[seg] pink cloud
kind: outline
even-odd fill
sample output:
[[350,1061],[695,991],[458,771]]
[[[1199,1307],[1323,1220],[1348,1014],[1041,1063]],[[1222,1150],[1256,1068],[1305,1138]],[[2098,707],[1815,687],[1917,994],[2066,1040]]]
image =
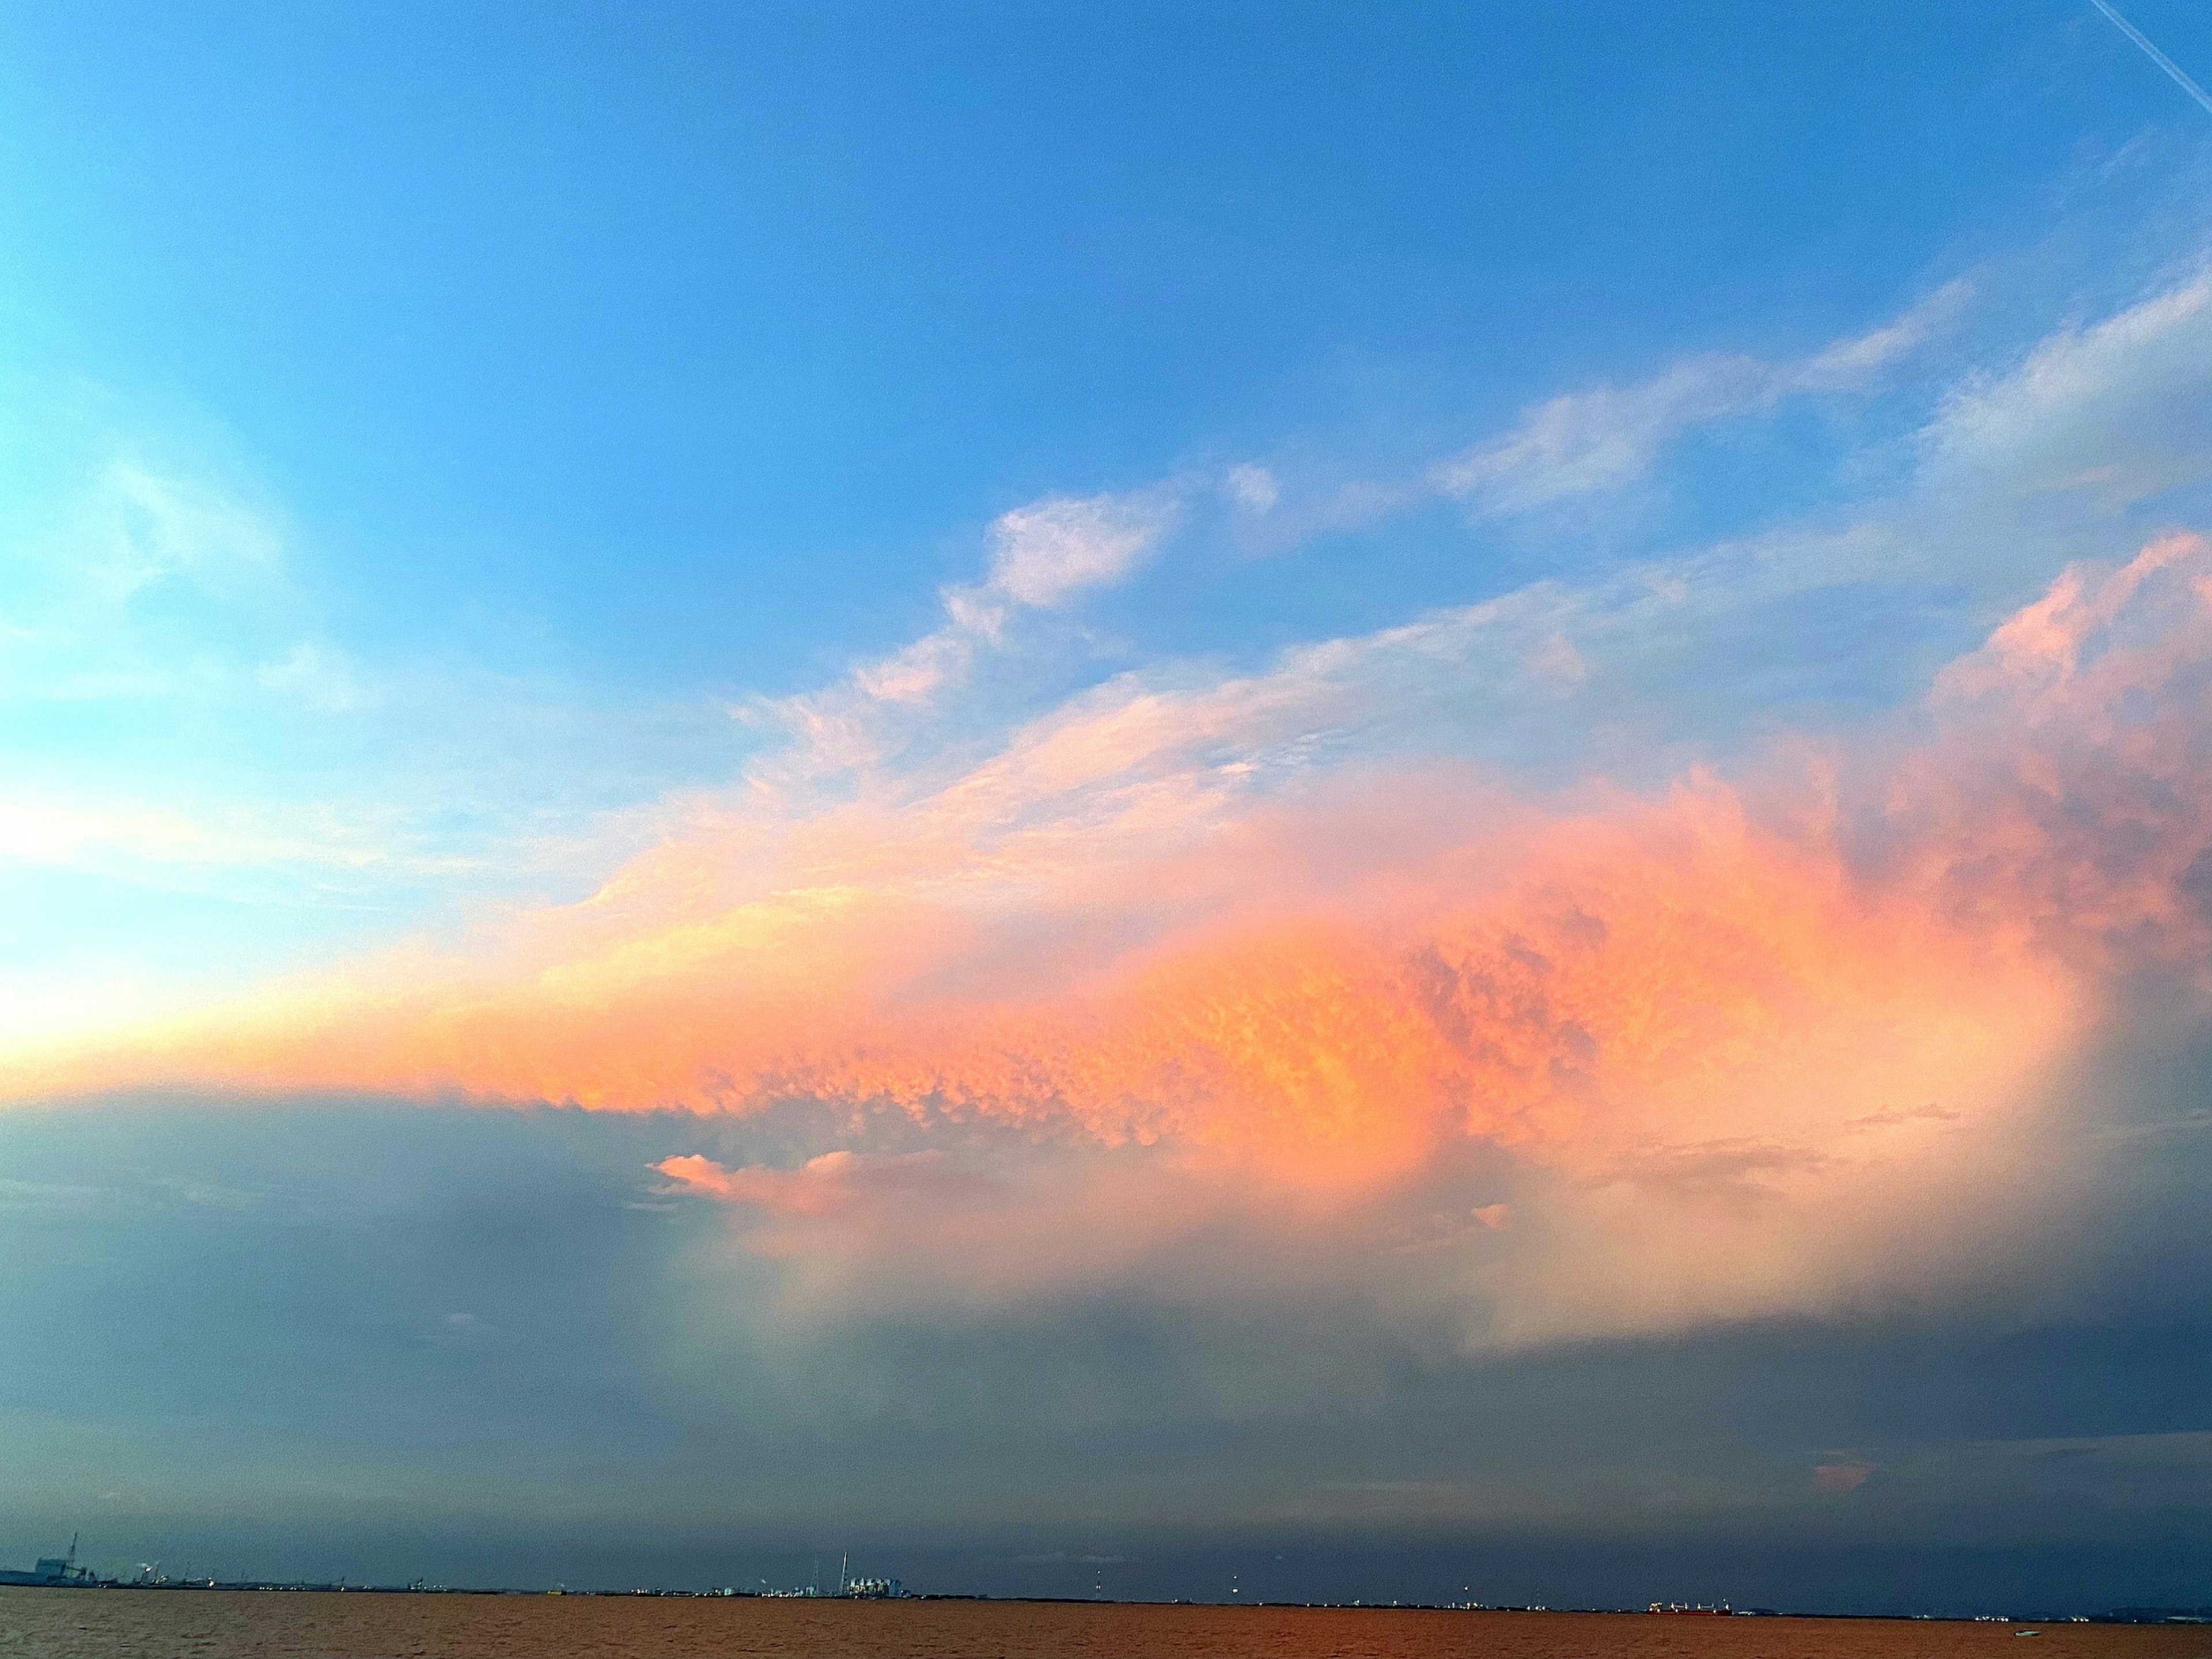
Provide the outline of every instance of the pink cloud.
[[818,1155],[795,1170],[752,1165],[732,1170],[698,1155],[672,1157],[652,1167],[690,1191],[775,1217],[817,1218],[842,1215],[886,1203],[969,1194],[981,1184],[973,1177],[949,1169],[939,1152],[927,1152],[891,1156],[862,1156],[845,1148]]
[[[1552,800],[1518,799],[1452,767],[1327,769],[1282,758],[1338,699],[1365,696],[1362,653],[1460,672],[1419,629],[1291,653],[1273,673],[1177,692],[1109,685],[1018,732],[1004,750],[921,793],[736,823],[657,849],[587,904],[532,918],[489,961],[330,981],[21,1068],[18,1091],[166,1077],[756,1115],[802,1099],[940,1130],[963,1125],[1029,1146],[1132,1155],[1109,1176],[995,1183],[936,1158],[835,1151],[792,1170],[668,1159],[663,1176],[734,1209],[757,1248],[783,1256],[908,1258],[992,1285],[1120,1269],[1216,1204],[1239,1217],[1364,1215],[1474,1143],[1510,1157],[1525,1185],[1416,1259],[1522,1335],[1804,1305],[1918,1271],[1898,1239],[2002,1171],[2025,1215],[2053,1176],[2025,1148],[2057,1063],[2079,1048],[2121,976],[2154,969],[2203,984],[2212,935],[2188,882],[2212,843],[2212,544],[2172,537],[2116,571],[2074,570],[1939,678],[1918,738],[1871,740],[1638,798],[1593,784]],[[1268,793],[1255,773],[1304,780]]]
[[1841,1494],[1856,1491],[1875,1471],[1874,1466],[1861,1462],[1838,1462],[1816,1466],[1813,1472],[1813,1485],[1815,1490],[1823,1493]]

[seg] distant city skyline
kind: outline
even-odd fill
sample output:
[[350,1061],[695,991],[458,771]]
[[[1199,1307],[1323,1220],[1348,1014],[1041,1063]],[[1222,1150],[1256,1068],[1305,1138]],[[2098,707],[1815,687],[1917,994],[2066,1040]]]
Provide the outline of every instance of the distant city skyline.
[[[1011,1594],[951,1589],[908,1589],[901,1578],[855,1576],[843,1559],[835,1584],[825,1578],[817,1556],[802,1583],[781,1588],[763,1577],[743,1583],[686,1583],[661,1577],[586,1585],[447,1584],[422,1579],[386,1583],[343,1576],[322,1581],[167,1574],[155,1563],[141,1563],[132,1575],[104,1576],[76,1563],[75,1539],[67,1558],[40,1560],[37,1575],[7,1573],[0,1584],[24,1582],[28,1588],[119,1591],[295,1593],[481,1596],[659,1596],[672,1599],[983,1601],[1139,1606],[1196,1606],[1522,1613],[1639,1613],[1711,1617],[1859,1618],[1869,1613],[1735,1605],[1725,1600],[1690,1602],[1656,1600],[1646,1606],[1489,1602],[1472,1599],[1473,1585],[1461,1585],[1459,1598],[1356,1597],[1336,1600],[1246,1596],[1239,1571],[1230,1571],[1227,1586],[1192,1584],[1182,1595],[1117,1596],[1106,1594],[1100,1565],[1090,1595],[1020,1589]],[[2022,1585],[2011,1601],[2017,1613],[1929,1609],[1900,1601],[1873,1613],[1875,1617],[2019,1623],[2179,1625],[2212,1623],[2212,1606],[2112,1607],[2093,1614],[2051,1611],[2051,1591]]]
[[2070,1614],[2212,1598],[2212,137],[2203,17],[2177,0],[1941,8],[1264,6],[16,8],[0,31],[0,1566],[29,1565],[78,1531],[100,1571],[521,1585],[778,1582],[842,1550],[921,1590],[1285,1599]]

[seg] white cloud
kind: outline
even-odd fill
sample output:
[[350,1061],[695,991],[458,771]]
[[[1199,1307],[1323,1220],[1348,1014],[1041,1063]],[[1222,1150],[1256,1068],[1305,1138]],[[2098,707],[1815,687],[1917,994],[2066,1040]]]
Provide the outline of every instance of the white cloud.
[[[1768,408],[1792,395],[1832,395],[1866,388],[1938,331],[1960,309],[1968,289],[1954,282],[1883,325],[1833,343],[1801,360],[1777,364],[1741,356],[1686,358],[1642,384],[1560,395],[1535,407],[1513,428],[1429,470],[1425,487],[1341,482],[1321,501],[1293,501],[1282,475],[1262,462],[1240,462],[1218,476],[1218,489],[1247,521],[1267,520],[1273,544],[1392,517],[1442,492],[1497,514],[1517,514],[1623,487],[1648,473],[1673,439],[1698,425]],[[1183,519],[1188,489],[1174,479],[1142,489],[1089,495],[1053,495],[1002,514],[987,532],[992,556],[984,580],[942,590],[943,625],[851,671],[839,685],[750,708],[745,717],[793,734],[800,750],[771,769],[780,777],[848,769],[882,759],[911,738],[915,722],[939,715],[941,694],[969,683],[987,659],[1020,651],[1009,629],[1022,613],[1059,611],[1085,592],[1126,580],[1150,560]],[[1554,690],[1579,685],[1589,674],[1572,638],[1558,632],[1516,647],[1539,680]]]
[[[2070,557],[2124,552],[2140,538],[2130,525],[2108,520],[2093,538],[1994,510],[1992,501],[2030,487],[2038,458],[2092,441],[2082,428],[2151,434],[2203,425],[2212,388],[2176,366],[2203,361],[2207,282],[2196,279],[2043,343],[2013,373],[1977,383],[1951,402],[1917,443],[1920,467],[1898,492],[1820,519],[1607,571],[1580,582],[1548,579],[1474,605],[1442,608],[1364,634],[1294,645],[1242,672],[1205,662],[1153,662],[1038,707],[979,696],[954,714],[919,704],[972,665],[983,645],[1017,658],[1035,641],[1008,630],[1021,608],[981,586],[950,590],[947,608],[970,607],[984,619],[955,622],[854,676],[873,706],[820,695],[810,700],[809,763],[888,757],[885,719],[902,719],[900,760],[868,779],[872,806],[965,836],[988,823],[1043,848],[1106,830],[1170,836],[1199,833],[1237,801],[1325,772],[1346,757],[1458,757],[1528,777],[1561,778],[1593,766],[1626,783],[1651,779],[1729,745],[1796,695],[1832,696],[1833,679],[1800,679],[1806,657],[1830,648],[1836,596],[1863,585],[1939,580],[1953,590],[1942,603],[1973,609],[2043,583]],[[1768,374],[1769,383],[1873,373],[1928,336],[1960,302],[1954,286],[1892,322]],[[1869,662],[1846,650],[1835,674],[1886,674],[1871,695],[1899,694],[1918,670],[1892,639]],[[1639,394],[1677,412],[1728,378],[1687,369]],[[775,811],[805,811],[809,781],[782,771]],[[2212,478],[2212,449],[2175,443],[2176,464]],[[1971,451],[1987,471],[1962,486],[1960,456]],[[1584,457],[1600,472],[1620,463]]]
[[1646,476],[1669,443],[1695,428],[1766,410],[1791,397],[1849,393],[1866,390],[1891,366],[1923,344],[1960,309],[1969,290],[1954,282],[1885,325],[1833,343],[1803,359],[1777,363],[1744,356],[1711,355],[1680,360],[1644,381],[1559,395],[1531,408],[1514,428],[1437,465],[1430,475],[1436,489],[1495,514],[1522,514],[1573,499],[1620,489]]
[[1620,488],[1645,475],[1666,442],[1686,428],[1750,408],[1771,392],[1775,380],[1771,367],[1750,358],[1711,356],[1676,363],[1650,380],[1626,387],[1608,386],[1556,397],[1530,410],[1513,430],[1437,466],[1431,477],[1445,495],[1474,501],[1486,511],[1499,514],[1525,513],[1571,498]]
[[1972,379],[1956,391],[1922,437],[1929,474],[1948,487],[1969,486],[2018,500],[2081,490],[2108,507],[2128,505],[2206,475],[2212,440],[2212,275],[2201,275],[2088,326],[2064,330],[2042,342],[2011,372]]
[[1232,501],[1249,512],[1263,514],[1273,510],[1281,497],[1280,482],[1270,468],[1256,463],[1243,463],[1231,468],[1224,479],[1224,488]]
[[991,561],[983,581],[948,586],[939,594],[945,619],[939,627],[879,657],[854,665],[842,681],[816,691],[743,706],[738,717],[791,735],[795,748],[752,773],[754,783],[780,790],[800,781],[869,765],[895,750],[911,728],[939,716],[942,696],[968,684],[986,659],[1008,653],[1017,643],[1009,630],[1021,614],[1063,611],[1081,593],[1125,580],[1153,555],[1182,514],[1182,489],[1169,483],[1129,493],[1049,496],[1002,514],[988,528]]
[[1084,590],[1121,580],[1152,554],[1178,514],[1179,503],[1170,492],[1153,491],[1122,495],[1054,496],[1005,513],[990,528],[994,552],[988,586],[1020,604],[1041,609],[1055,608]]
[[1835,342],[1784,373],[1788,389],[1809,393],[1844,392],[1863,390],[1883,372],[1927,343],[1958,317],[1972,296],[1972,285],[1959,278],[1932,292],[1888,323]]

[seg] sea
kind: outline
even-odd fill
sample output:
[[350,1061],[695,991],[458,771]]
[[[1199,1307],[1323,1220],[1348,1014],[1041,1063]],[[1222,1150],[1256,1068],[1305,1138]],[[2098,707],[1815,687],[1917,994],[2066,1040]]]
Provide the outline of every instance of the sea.
[[2212,1659],[2212,1627],[1358,1608],[963,1601],[220,1591],[111,1591],[0,1589],[0,1656],[39,1659],[693,1659],[775,1655],[780,1659]]

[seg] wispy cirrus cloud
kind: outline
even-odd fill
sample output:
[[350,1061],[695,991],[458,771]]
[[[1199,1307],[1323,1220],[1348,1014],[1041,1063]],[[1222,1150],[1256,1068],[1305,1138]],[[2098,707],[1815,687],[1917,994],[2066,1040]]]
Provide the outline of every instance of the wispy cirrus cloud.
[[793,747],[756,771],[757,781],[768,787],[804,788],[819,777],[876,763],[896,752],[915,729],[940,718],[943,696],[966,688],[980,661],[1008,654],[1024,614],[1058,611],[1083,593],[1123,580],[1156,555],[1182,514],[1182,489],[1169,483],[1122,494],[1049,496],[1004,513],[988,526],[989,568],[982,582],[948,586],[939,594],[945,618],[942,625],[887,653],[854,665],[841,681],[825,689],[751,703],[738,712],[748,723],[782,733]]
[[1744,356],[1707,355],[1674,362],[1646,380],[1562,394],[1530,408],[1513,428],[1438,464],[1429,475],[1436,489],[1494,515],[1521,514],[1621,488],[1645,477],[1674,441],[1699,428],[1765,411],[1793,398],[1863,393],[1956,317],[1972,292],[1960,280],[1942,287],[1890,322],[1832,343],[1802,358],[1777,362]]
[[[1316,536],[1377,524],[1415,511],[1442,496],[1505,516],[1620,489],[1648,475],[1675,440],[1702,426],[1768,413],[1791,398],[1850,397],[1866,393],[1946,328],[1968,303],[1972,289],[1963,279],[1945,285],[1892,319],[1784,362],[1717,355],[1680,359],[1646,381],[1564,394],[1530,409],[1513,428],[1404,478],[1344,477],[1320,494],[1256,460],[1116,493],[1052,495],[1007,511],[990,524],[986,579],[942,590],[945,624],[880,657],[857,663],[841,684],[748,708],[745,718],[799,739],[797,763],[843,769],[899,751],[915,718],[937,716],[939,695],[966,686],[980,661],[1020,653],[1009,632],[1024,613],[1052,612],[1139,574],[1203,501],[1217,498],[1231,509],[1232,532],[1255,534],[1273,551]],[[1556,636],[1536,647],[1552,678],[1577,678],[1574,656]],[[787,776],[794,759],[769,769]]]
[[1951,393],[1923,439],[1929,478],[1947,489],[1978,486],[2017,501],[2040,501],[2073,492],[2107,507],[2142,501],[2203,476],[2208,437],[2201,362],[2212,348],[2212,275],[2199,273],[2139,303],[2086,325],[2068,326],[2038,343],[2021,362],[2002,374],[1971,376]]

